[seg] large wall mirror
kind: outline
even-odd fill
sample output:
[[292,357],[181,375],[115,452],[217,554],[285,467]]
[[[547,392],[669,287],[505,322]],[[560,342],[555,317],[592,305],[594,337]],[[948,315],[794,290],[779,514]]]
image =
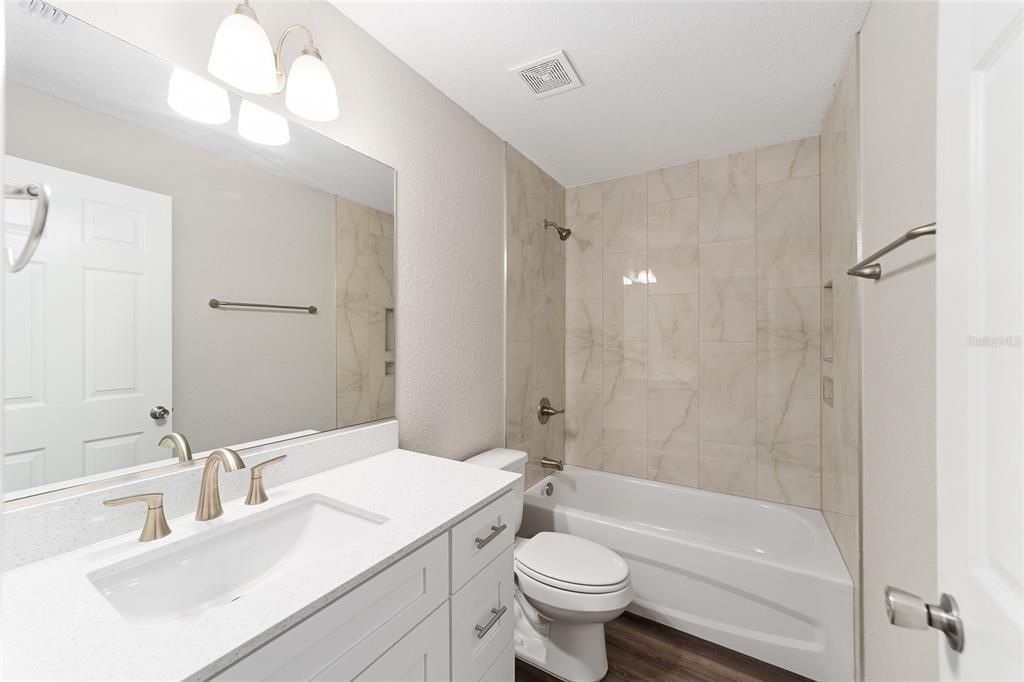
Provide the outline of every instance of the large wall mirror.
[[[391,168],[239,97],[70,16],[42,17],[20,4],[7,7],[4,184],[18,186],[44,182],[52,191],[45,232],[30,263],[21,272],[5,274],[3,342],[5,430],[3,483],[6,500],[177,462],[175,450],[157,445],[171,431],[185,434],[197,456],[219,446],[245,447],[393,416],[395,400],[394,172]],[[4,199],[5,242],[13,254],[21,253],[40,203],[36,200]]]

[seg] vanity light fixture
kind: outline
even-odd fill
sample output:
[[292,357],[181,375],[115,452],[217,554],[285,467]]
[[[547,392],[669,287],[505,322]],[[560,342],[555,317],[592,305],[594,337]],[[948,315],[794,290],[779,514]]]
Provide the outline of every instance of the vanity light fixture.
[[[211,74],[244,92],[265,95],[278,95],[285,91],[285,103],[288,109],[300,117],[321,122],[334,120],[339,114],[336,87],[332,76],[314,42],[311,31],[299,23],[288,27],[282,34],[275,51],[248,0],[244,0],[221,24],[215,36],[207,68]],[[295,59],[286,76],[282,60],[283,46],[288,35],[296,30],[305,32],[308,40],[300,56]]]
[[243,138],[256,143],[271,146],[280,146],[288,143],[290,138],[288,123],[287,119],[247,100],[242,100],[239,111],[238,132]]
[[174,68],[168,86],[167,104],[177,113],[192,120],[202,123],[216,125],[226,123],[231,117],[231,112],[228,92],[223,88],[205,79],[180,68]]
[[235,11],[222,21],[215,35],[207,67],[210,74],[244,92],[265,95],[273,94],[279,90],[275,70],[275,56],[269,38],[246,0],[236,6]]

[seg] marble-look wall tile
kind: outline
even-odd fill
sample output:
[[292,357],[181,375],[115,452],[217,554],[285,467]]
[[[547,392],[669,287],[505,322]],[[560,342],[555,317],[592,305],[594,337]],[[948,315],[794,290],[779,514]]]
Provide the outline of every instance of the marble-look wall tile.
[[649,289],[651,295],[693,293],[698,292],[698,261],[699,200],[695,197],[648,204],[648,254],[650,274]]
[[566,337],[565,341],[566,363],[566,383],[590,384],[598,386],[602,385],[603,359],[602,298],[592,298],[566,301]]
[[699,166],[697,162],[685,164],[648,172],[647,177],[648,202],[653,203],[698,196],[699,190]]
[[385,310],[394,308],[394,216],[337,196],[335,206],[336,318],[336,408],[337,426],[342,427],[394,415],[394,376],[386,376],[386,362],[394,360],[394,351],[386,349]]
[[859,530],[859,517],[826,511],[823,513],[842,556],[852,577],[859,574],[860,543]]
[[613,473],[642,478],[646,476],[647,471],[645,434],[606,428],[603,433],[603,470]]
[[567,384],[566,390],[565,455],[566,463],[600,470],[603,464],[602,448],[603,430],[603,403],[601,386],[574,384]]
[[394,269],[395,259],[394,243],[393,239],[379,235],[371,235],[370,240],[371,249],[369,255],[368,292],[370,305],[389,308],[393,308],[395,299],[394,292],[395,273]]
[[367,306],[349,307],[339,304],[336,308],[336,343],[341,344],[351,344],[360,343],[369,338],[369,311]]
[[646,252],[642,252],[606,254],[604,258],[603,317],[604,334],[606,341],[645,341],[647,337],[647,286],[645,282],[647,275],[647,265]]
[[528,189],[527,165],[529,161],[516,150],[510,146],[506,144],[506,191],[507,235],[522,240],[529,239],[529,218],[527,205]]
[[566,193],[566,214],[574,234],[567,244],[566,269],[566,457],[572,462],[613,472],[756,498],[761,487],[767,499],[781,499],[814,506],[812,477],[821,476],[820,425],[777,411],[774,396],[802,407],[817,402],[820,378],[820,262],[817,217],[820,141],[814,137],[571,189]]
[[755,239],[700,245],[700,341],[752,342],[756,340],[756,244]]
[[646,400],[647,382],[646,378],[647,346],[646,342],[613,342],[606,338],[604,352],[605,359],[603,373],[603,427],[623,431],[645,433],[647,428]]
[[647,192],[647,181],[645,173],[606,181],[602,183],[602,205],[604,248],[605,254],[641,251],[646,250]]
[[677,388],[697,389],[698,383],[699,346],[697,331],[698,313],[698,297],[695,293],[669,296],[652,296],[648,297],[649,341],[648,349],[649,357],[648,378],[650,382]]
[[507,341],[529,341],[532,337],[532,317],[530,292],[527,286],[524,262],[527,252],[522,240],[516,237],[509,236],[507,240],[506,294],[507,300],[506,304],[507,308],[506,337]]
[[756,445],[757,408],[756,395],[756,351],[754,343],[702,343],[700,362],[700,436],[702,440],[739,445]]
[[757,379],[758,393],[764,395],[818,398],[820,382],[820,290],[816,288],[758,290],[757,323]]
[[532,437],[535,415],[531,410],[533,362],[533,345],[531,341],[507,341],[506,346],[506,443],[518,443],[526,441]]
[[832,349],[830,362],[824,363],[823,369],[833,381],[833,405],[821,401],[821,506],[856,586],[859,582],[860,459],[861,455],[860,419],[861,383],[860,341],[861,327],[859,314],[858,281],[845,275],[845,268],[857,259],[859,224],[859,153],[858,48],[856,41],[848,56],[826,116],[821,135],[821,231],[822,282],[832,282],[831,297]]
[[369,419],[374,420],[395,416],[395,394],[396,384],[394,375],[378,377],[369,377],[369,395],[371,414]]
[[693,390],[652,387],[648,391],[647,478],[680,485],[698,486],[699,401],[697,392]]
[[[541,397],[548,397],[556,407],[565,405],[567,261],[567,243],[559,240],[556,233],[543,227],[545,219],[566,225],[566,193],[562,187],[527,158],[510,146],[506,146],[507,235],[506,446],[527,451],[527,484],[540,479],[544,473],[537,462],[544,457],[564,459],[566,441],[564,416],[555,416],[545,425],[540,425],[535,414]],[[593,280],[589,286],[600,291],[602,270],[599,247],[595,267],[587,269],[589,253],[581,260],[579,246],[586,247],[594,237],[600,245],[600,215],[588,239],[588,225],[581,226],[573,243],[576,275],[589,273]],[[600,373],[602,361],[599,357],[595,371]]]
[[761,148],[757,150],[757,184],[772,183],[790,179],[814,176],[819,174],[819,136],[814,136]]
[[752,497],[756,496],[756,451],[754,446],[733,445],[701,440],[699,446],[699,485],[701,489],[730,494]]
[[700,183],[700,235],[701,243],[754,238],[756,230],[755,205],[756,183],[755,151],[746,151],[714,159],[702,160],[699,165]]
[[818,508],[820,504],[820,434],[819,403],[817,398],[792,398],[772,396],[758,396],[757,466],[757,495],[759,499]]
[[345,426],[370,421],[371,409],[369,387],[368,355],[367,341],[355,344],[339,343],[336,347],[336,381],[338,426]]
[[369,208],[351,201],[338,197],[336,203],[336,304],[349,309],[365,309],[369,298],[369,265],[370,259]]
[[775,288],[819,286],[821,280],[820,267],[820,224],[819,177],[815,176],[760,185],[757,198],[757,263],[759,288]]
[[601,214],[589,214],[570,218],[567,223],[572,232],[572,237],[565,243],[566,257],[566,276],[565,280],[566,298],[570,300],[575,299],[599,297],[602,290],[603,264],[603,255],[602,218]]
[[590,214],[602,212],[601,184],[596,182],[591,184],[566,189],[566,217],[570,218]]

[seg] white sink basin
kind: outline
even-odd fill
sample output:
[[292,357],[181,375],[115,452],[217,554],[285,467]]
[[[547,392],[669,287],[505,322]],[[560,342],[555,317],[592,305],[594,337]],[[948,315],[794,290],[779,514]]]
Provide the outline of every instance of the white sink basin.
[[180,541],[160,548],[89,573],[89,580],[123,616],[130,620],[148,622],[180,619],[237,600],[257,589],[273,589],[272,582],[305,567],[316,567],[321,557],[387,521],[386,517],[319,495],[309,495]]

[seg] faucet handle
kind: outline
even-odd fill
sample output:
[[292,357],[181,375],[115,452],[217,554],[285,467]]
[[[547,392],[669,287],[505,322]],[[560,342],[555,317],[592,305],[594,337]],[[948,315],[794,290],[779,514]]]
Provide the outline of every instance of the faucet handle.
[[167,523],[164,511],[162,493],[147,493],[106,500],[102,503],[107,506],[118,506],[135,502],[143,502],[147,504],[147,513],[144,525],[139,537],[139,541],[144,542],[160,539],[168,535],[172,532]]
[[248,505],[257,505],[266,502],[268,499],[263,483],[263,469],[271,465],[281,462],[286,459],[287,455],[282,455],[269,459],[251,468],[250,484],[245,504]]

